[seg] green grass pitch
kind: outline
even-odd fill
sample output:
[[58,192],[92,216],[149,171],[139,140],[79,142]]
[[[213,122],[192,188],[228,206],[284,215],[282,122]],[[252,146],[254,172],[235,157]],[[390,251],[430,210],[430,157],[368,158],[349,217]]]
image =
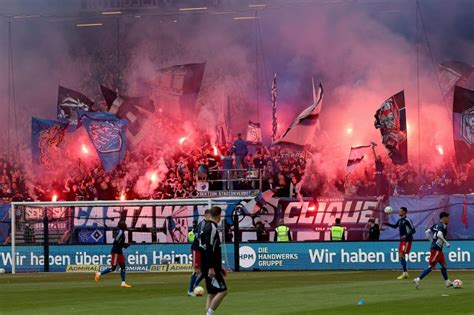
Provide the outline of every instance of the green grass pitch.
[[[474,314],[474,273],[469,271],[450,271],[451,280],[458,278],[464,280],[464,289],[445,288],[439,271],[431,273],[422,283],[420,289],[416,290],[411,280],[419,273],[412,270],[409,280],[402,281],[394,279],[399,273],[395,271],[365,271],[361,272],[252,272],[230,273],[227,278],[229,293],[216,314],[377,314]],[[189,274],[128,273],[127,281],[134,286],[130,289],[123,289],[119,287],[120,282],[118,273],[106,275],[98,284],[94,281],[93,274],[40,273],[36,274],[0,275],[0,314],[186,314],[205,314],[205,297],[186,297]],[[356,303],[362,299],[367,303],[360,306]]]

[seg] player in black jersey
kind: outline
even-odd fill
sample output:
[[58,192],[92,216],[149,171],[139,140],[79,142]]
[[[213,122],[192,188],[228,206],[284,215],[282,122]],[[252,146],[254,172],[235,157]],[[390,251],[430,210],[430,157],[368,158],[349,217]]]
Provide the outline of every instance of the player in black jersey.
[[125,259],[123,252],[123,248],[128,248],[129,244],[125,243],[125,233],[127,226],[125,222],[121,221],[118,225],[111,252],[111,267],[106,269],[101,272],[97,272],[95,276],[96,282],[99,282],[102,275],[115,271],[118,264],[121,269],[121,281],[122,279],[121,286],[123,288],[131,288],[131,285],[128,285],[125,281],[126,274]]
[[205,225],[200,236],[202,249],[201,271],[205,277],[208,294],[207,303],[206,305],[207,315],[213,315],[227,294],[227,287],[224,278],[226,276],[226,272],[222,265],[221,242],[218,231],[218,225],[221,220],[221,215],[222,209],[219,207],[212,207],[210,210],[210,218]]
[[204,213],[204,219],[196,225],[195,229],[193,231],[194,238],[191,246],[193,266],[194,270],[191,276],[190,283],[188,291],[188,296],[194,296],[194,288],[197,287],[204,277],[204,276],[201,272],[201,252],[202,250],[200,242],[200,236],[204,227],[206,223],[209,219],[209,209],[206,209]]

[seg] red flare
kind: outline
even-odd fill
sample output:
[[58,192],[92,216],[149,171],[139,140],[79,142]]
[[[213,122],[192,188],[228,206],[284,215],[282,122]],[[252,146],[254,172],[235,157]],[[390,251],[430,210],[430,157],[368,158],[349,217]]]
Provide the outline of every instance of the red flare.
[[150,179],[152,183],[157,183],[158,181],[157,171],[155,171],[150,175]]
[[442,146],[441,145],[437,145],[436,148],[437,150],[440,155],[444,155],[444,150]]
[[85,144],[82,144],[82,152],[87,155],[88,153],[89,155],[89,150]]

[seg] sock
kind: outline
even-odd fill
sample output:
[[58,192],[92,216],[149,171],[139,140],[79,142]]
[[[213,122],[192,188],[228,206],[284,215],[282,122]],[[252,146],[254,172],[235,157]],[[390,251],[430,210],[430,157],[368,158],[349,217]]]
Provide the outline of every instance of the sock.
[[213,315],[214,313],[214,309],[213,311],[210,307],[207,312],[207,315]]
[[122,283],[125,283],[125,278],[126,274],[125,267],[122,267],[121,270],[121,277]]
[[422,279],[429,274],[432,270],[430,267],[426,269],[420,274],[420,277],[419,275],[420,280]]
[[197,287],[199,284],[204,278],[204,274],[202,272],[196,280],[194,284],[194,287]]
[[113,270],[110,268],[108,268],[99,273],[102,275],[104,275],[111,272]]
[[193,292],[193,290],[195,286],[194,283],[195,285],[196,278],[196,274],[194,271],[191,276],[190,283],[189,287],[188,292]]
[[448,280],[447,269],[443,267],[442,269],[441,267],[441,272],[444,279],[444,280]]
[[407,265],[406,260],[407,259],[404,258],[400,259],[400,260],[403,270],[403,272],[407,272]]

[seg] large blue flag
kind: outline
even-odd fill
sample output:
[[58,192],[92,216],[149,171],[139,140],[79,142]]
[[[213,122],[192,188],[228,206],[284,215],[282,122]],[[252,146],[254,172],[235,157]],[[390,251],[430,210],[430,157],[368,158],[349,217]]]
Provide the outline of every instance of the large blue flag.
[[114,114],[103,112],[80,112],[81,121],[83,126],[85,127],[90,138],[95,147],[103,166],[104,170],[108,172],[115,168],[122,160],[124,158],[126,150],[126,128],[128,123],[127,120],[117,118]]
[[32,144],[31,148],[32,154],[33,164],[41,166],[47,169],[55,169],[55,164],[59,159],[60,150],[59,145],[63,140],[68,124],[56,121],[45,119],[43,119],[32,117]]

